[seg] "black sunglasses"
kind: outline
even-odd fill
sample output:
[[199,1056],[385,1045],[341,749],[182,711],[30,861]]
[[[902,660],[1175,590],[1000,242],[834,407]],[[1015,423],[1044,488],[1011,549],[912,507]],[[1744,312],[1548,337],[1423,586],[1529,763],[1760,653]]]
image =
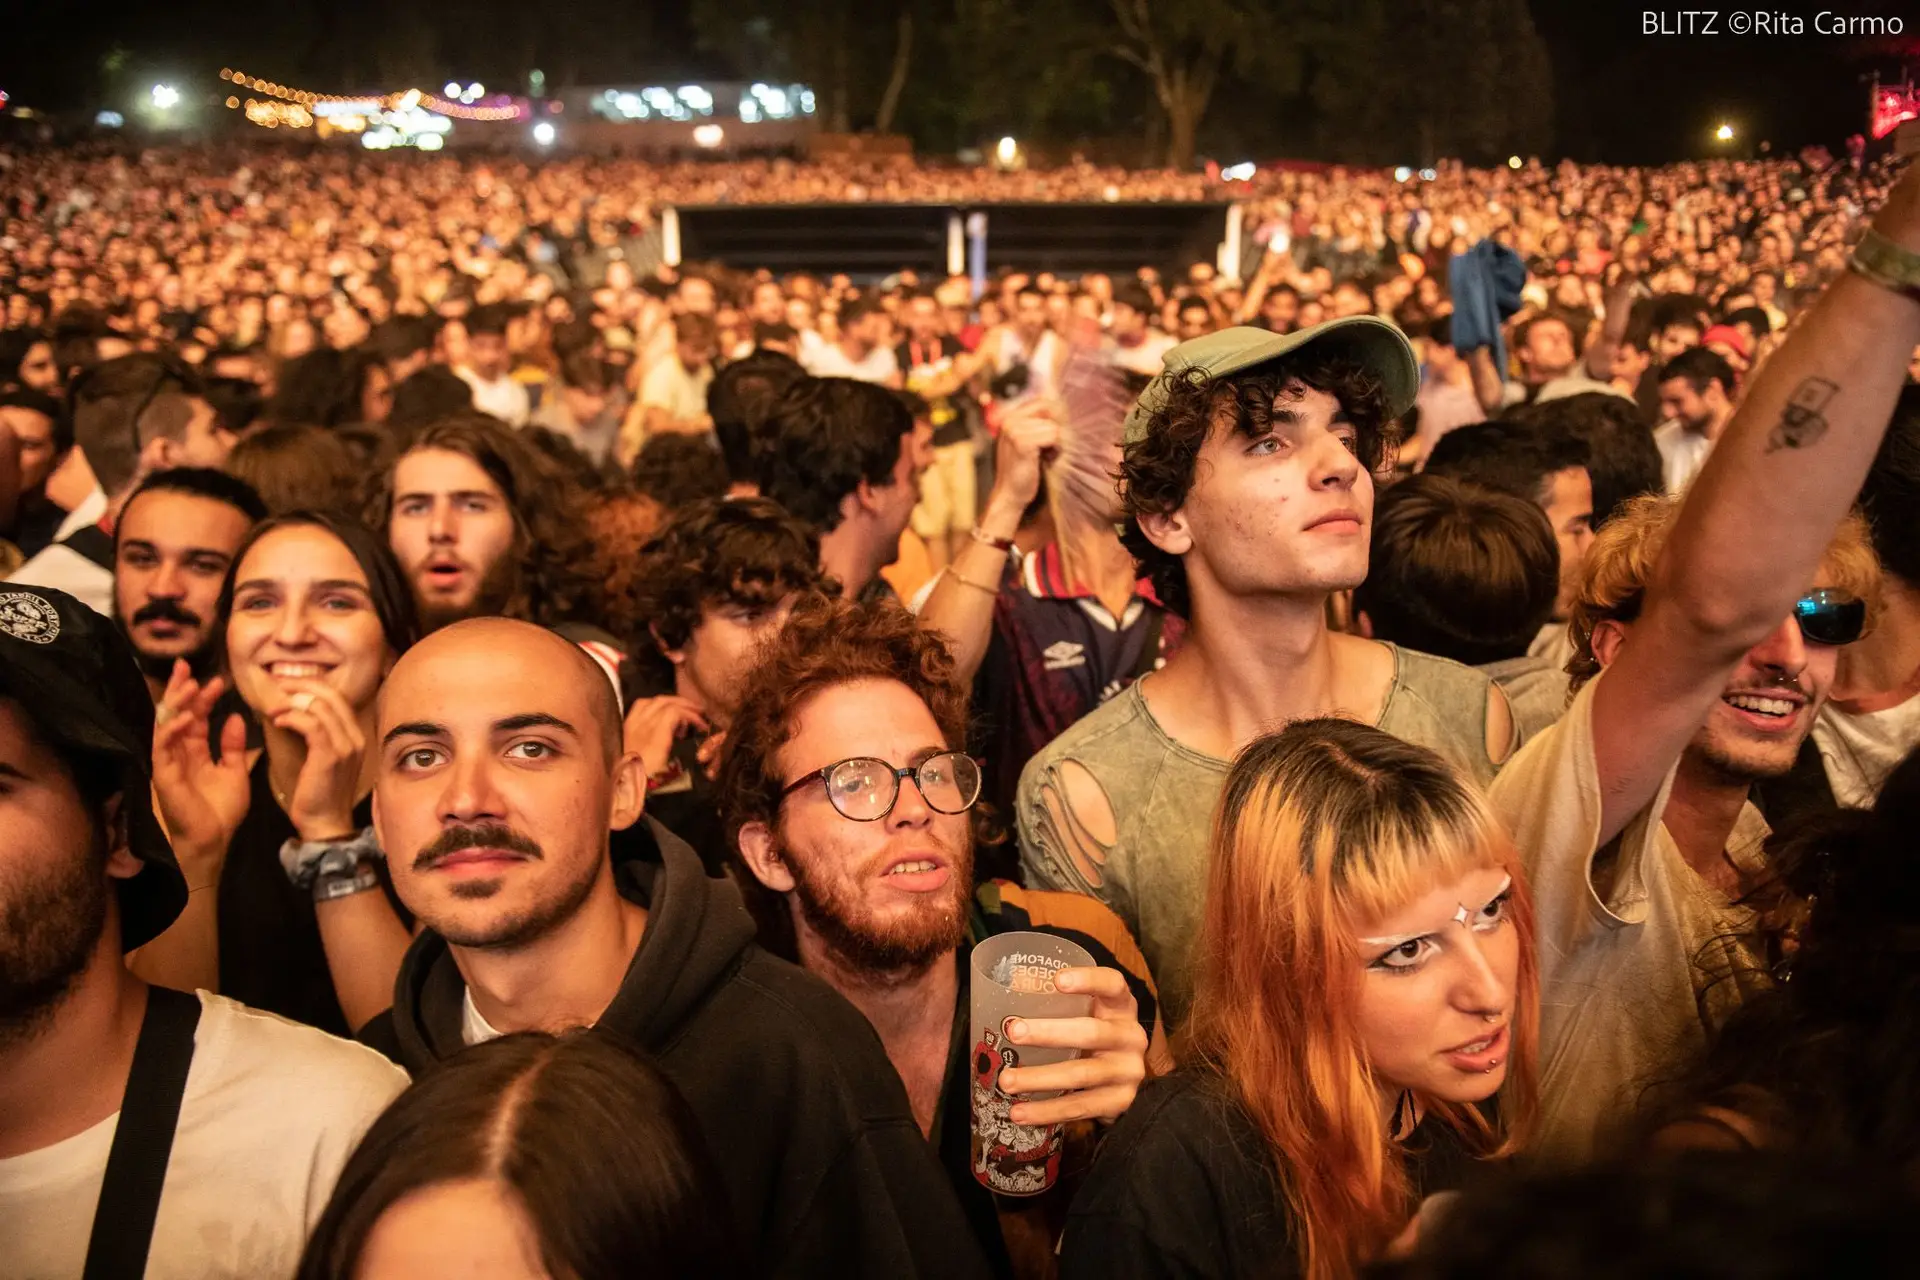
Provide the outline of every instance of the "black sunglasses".
[[1793,604],[1793,614],[1804,639],[1810,642],[1831,646],[1847,645],[1859,639],[1863,631],[1866,614],[1866,602],[1836,589],[1818,589],[1805,594]]
[[825,782],[828,799],[841,815],[854,821],[877,821],[888,816],[897,803],[901,779],[912,778],[930,809],[947,815],[965,812],[978,800],[983,778],[977,761],[962,752],[949,751],[934,755],[914,766],[898,768],[878,758],[860,757],[846,759],[805,774],[782,789],[781,800],[815,781]]

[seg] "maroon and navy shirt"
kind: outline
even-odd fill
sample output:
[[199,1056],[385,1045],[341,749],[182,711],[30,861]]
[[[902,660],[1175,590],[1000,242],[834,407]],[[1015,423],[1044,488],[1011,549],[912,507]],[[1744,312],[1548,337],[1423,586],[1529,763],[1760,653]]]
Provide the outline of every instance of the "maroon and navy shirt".
[[1138,580],[1126,609],[1116,618],[1091,589],[1067,580],[1057,543],[1050,543],[1016,561],[1010,560],[995,602],[992,637],[974,687],[974,712],[980,728],[974,751],[985,761],[986,797],[1010,815],[1020,774],[1029,759],[1064,730],[1170,656],[1183,638],[1186,621],[1162,608],[1146,579]]

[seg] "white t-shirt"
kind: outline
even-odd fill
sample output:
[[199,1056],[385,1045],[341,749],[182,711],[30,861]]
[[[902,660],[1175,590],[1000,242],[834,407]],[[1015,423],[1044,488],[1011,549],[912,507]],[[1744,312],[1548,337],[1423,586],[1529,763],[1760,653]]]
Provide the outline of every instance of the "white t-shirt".
[[889,346],[875,346],[859,361],[852,360],[837,343],[817,342],[802,349],[801,361],[809,373],[817,377],[841,377],[885,385],[901,374],[896,354]]
[[640,402],[643,407],[663,409],[673,419],[683,421],[696,420],[706,415],[708,390],[713,376],[711,366],[704,366],[696,372],[687,371],[676,355],[670,353],[647,370],[641,386]]
[[[1534,902],[1541,997],[1540,1062],[1541,1124],[1533,1152],[1555,1161],[1588,1159],[1613,1125],[1631,1118],[1642,1085],[1673,1074],[1706,1044],[1701,997],[1716,1021],[1754,990],[1759,960],[1738,940],[1753,928],[1753,916],[1697,875],[1657,816],[1665,811],[1673,780],[1671,770],[1652,803],[1630,821],[1613,846],[1600,851],[1601,794],[1592,731],[1593,696],[1605,673],[1583,686],[1565,715],[1516,753],[1488,788],[1489,800],[1520,851]],[[1737,819],[1725,852],[1736,868],[1757,870],[1769,827],[1750,802]]]
[[526,386],[509,375],[503,375],[490,381],[484,379],[470,368],[461,367],[454,370],[472,389],[475,408],[498,418],[515,428],[527,425],[531,410],[531,401]]
[[[375,1118],[409,1083],[405,1072],[371,1049],[203,991],[191,1066],[149,1252],[146,1280],[270,1280],[291,1275],[349,1154]],[[81,1275],[105,1167],[119,1118],[117,1113],[79,1134],[36,1152],[0,1160],[0,1274],[11,1280],[70,1280]]]
[[100,614],[112,616],[113,573],[65,546],[59,545],[60,541],[87,527],[98,523],[106,515],[108,504],[105,493],[96,485],[86,498],[71,511],[56,530],[53,542],[25,561],[7,580],[16,583],[65,591]]
[[1836,801],[1841,807],[1866,808],[1873,806],[1888,775],[1920,742],[1920,693],[1878,711],[1850,712],[1830,701],[1821,708],[1812,732]]
[[1163,370],[1163,356],[1178,343],[1172,336],[1156,330],[1149,330],[1139,343],[1129,346],[1115,341],[1108,352],[1111,365],[1128,372],[1150,377],[1158,375]]
[[1662,456],[1665,487],[1670,495],[1679,495],[1684,491],[1701,469],[1712,450],[1714,441],[1705,435],[1692,431],[1676,420],[1663,424],[1654,431],[1654,439]]

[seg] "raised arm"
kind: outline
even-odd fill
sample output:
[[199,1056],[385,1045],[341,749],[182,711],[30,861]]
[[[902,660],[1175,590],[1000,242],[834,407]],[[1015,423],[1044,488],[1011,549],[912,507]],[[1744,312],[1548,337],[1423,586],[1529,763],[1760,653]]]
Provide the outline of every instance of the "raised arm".
[[[1000,590],[1007,559],[1007,552],[972,538],[940,576],[919,615],[921,627],[943,634],[955,657],[957,678],[970,683],[983,661],[991,639],[994,603]],[[1034,399],[1011,409],[1002,418],[996,453],[995,482],[976,528],[988,538],[1011,540],[1018,531],[1022,513],[1040,490],[1042,454],[1058,442],[1059,423],[1053,407]]]
[[[1649,801],[1719,695],[1742,655],[1783,622],[1793,602],[1811,582],[1834,531],[1854,499],[1883,435],[1920,334],[1920,300],[1850,271],[1831,284],[1754,381],[1687,497],[1647,589],[1640,617],[1628,631],[1594,694],[1593,733],[1603,800],[1601,840],[1609,840]],[[1910,166],[1877,215],[1874,229],[1909,253],[1920,253],[1920,166]]]

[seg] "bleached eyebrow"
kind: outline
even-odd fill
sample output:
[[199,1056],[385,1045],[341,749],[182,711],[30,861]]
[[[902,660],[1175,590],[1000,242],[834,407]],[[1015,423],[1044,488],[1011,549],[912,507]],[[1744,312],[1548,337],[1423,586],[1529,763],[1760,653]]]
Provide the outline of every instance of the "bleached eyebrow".
[[1450,923],[1467,924],[1470,919],[1509,891],[1513,885],[1512,875],[1507,875],[1497,890],[1477,907],[1470,908],[1465,904],[1461,904],[1452,917],[1435,928],[1394,935],[1375,937],[1362,937],[1357,940],[1365,946],[1391,949],[1412,941],[1431,936],[1440,932]]

